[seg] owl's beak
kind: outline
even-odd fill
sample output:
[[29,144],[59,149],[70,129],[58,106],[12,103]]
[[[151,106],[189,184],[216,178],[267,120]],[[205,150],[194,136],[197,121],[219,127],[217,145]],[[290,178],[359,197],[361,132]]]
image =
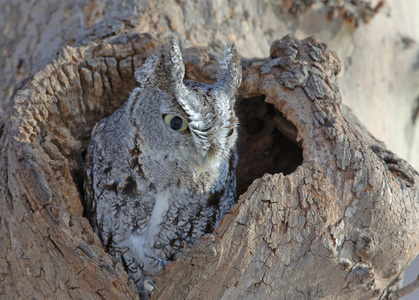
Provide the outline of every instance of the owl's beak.
[[199,168],[199,173],[201,173],[206,167],[208,163],[208,152],[206,152],[206,153],[201,159],[199,163],[200,167]]

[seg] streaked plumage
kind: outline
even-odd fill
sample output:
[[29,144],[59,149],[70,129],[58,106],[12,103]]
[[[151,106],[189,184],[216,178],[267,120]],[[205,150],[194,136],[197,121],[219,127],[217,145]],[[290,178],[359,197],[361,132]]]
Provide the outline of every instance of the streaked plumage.
[[237,162],[237,153],[235,145],[237,138],[237,120],[234,110],[235,96],[241,81],[241,70],[239,58],[233,44],[226,49],[224,58],[220,63],[222,73],[217,83],[213,85],[183,80],[185,71],[180,50],[174,39],[149,56],[143,65],[135,74],[139,87],[135,88],[128,100],[112,115],[100,121],[94,128],[86,157],[86,177],[85,181],[86,203],[91,222],[107,250],[122,264],[140,289],[150,289],[148,281],[161,273],[165,261],[173,259],[178,251],[187,243],[195,243],[203,234],[213,232],[215,226],[235,202],[235,170]]

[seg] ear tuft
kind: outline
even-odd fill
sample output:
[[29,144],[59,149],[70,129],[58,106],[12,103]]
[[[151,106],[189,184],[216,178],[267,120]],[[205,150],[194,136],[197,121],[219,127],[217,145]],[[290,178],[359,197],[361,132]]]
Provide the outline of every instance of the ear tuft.
[[149,82],[158,64],[159,60],[157,56],[153,53],[150,53],[142,66],[136,70],[135,74],[135,78],[138,83],[140,83],[140,86],[143,87]]
[[143,89],[147,85],[154,86],[173,94],[182,88],[185,71],[181,52],[178,44],[175,38],[171,37],[167,43],[161,45],[151,53],[150,53],[142,66],[135,71],[135,78]]
[[241,83],[242,77],[242,72],[240,60],[238,53],[233,42],[227,46],[224,52],[224,57],[219,61],[221,70],[221,75],[215,86],[218,90],[224,93],[228,98],[232,100],[235,96]]

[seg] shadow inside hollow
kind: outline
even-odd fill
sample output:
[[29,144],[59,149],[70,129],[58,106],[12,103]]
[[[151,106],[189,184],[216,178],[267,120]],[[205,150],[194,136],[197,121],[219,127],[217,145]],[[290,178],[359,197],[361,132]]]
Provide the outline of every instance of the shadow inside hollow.
[[237,194],[240,195],[246,191],[250,184],[256,179],[261,177],[266,173],[274,174],[279,173],[286,175],[290,174],[303,162],[302,151],[295,141],[291,141],[280,131],[278,119],[285,120],[283,116],[273,105],[266,103],[263,96],[246,99],[241,99],[237,105],[237,112],[240,122],[238,146],[239,156],[239,161],[236,174],[237,178]]

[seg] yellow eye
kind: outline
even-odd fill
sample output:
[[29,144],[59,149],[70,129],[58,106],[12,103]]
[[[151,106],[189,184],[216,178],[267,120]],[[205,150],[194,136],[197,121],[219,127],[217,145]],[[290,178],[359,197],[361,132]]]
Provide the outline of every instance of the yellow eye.
[[163,115],[163,117],[165,124],[175,131],[182,132],[188,129],[188,125],[185,119],[179,116],[171,114],[165,114],[167,115]]

